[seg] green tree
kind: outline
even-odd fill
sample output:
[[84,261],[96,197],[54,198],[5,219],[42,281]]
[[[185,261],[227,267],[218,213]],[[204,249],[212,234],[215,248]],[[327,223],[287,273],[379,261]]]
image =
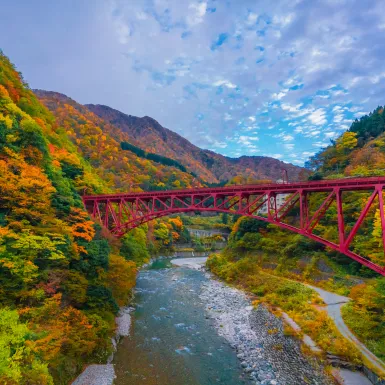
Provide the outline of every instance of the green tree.
[[4,308],[0,310],[0,383],[5,384],[30,384],[53,385],[53,381],[48,371],[47,365],[42,363],[34,354],[31,348],[33,341],[28,340],[28,336],[31,334],[27,326],[19,321],[19,317],[17,311]]

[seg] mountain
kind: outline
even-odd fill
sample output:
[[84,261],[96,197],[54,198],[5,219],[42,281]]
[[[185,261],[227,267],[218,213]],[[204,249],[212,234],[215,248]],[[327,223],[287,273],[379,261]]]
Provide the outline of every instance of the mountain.
[[308,167],[316,171],[315,177],[320,178],[332,178],[348,176],[383,176],[385,168],[385,124],[384,107],[377,107],[374,111],[354,121],[348,131],[344,132],[335,142],[309,159]]
[[112,352],[111,338],[114,334],[115,324],[114,320],[120,306],[126,305],[136,279],[137,267],[149,260],[149,249],[156,254],[187,234],[179,218],[160,219],[135,229],[117,241],[100,224],[92,221],[84,209],[81,197],[83,193],[104,193],[134,189],[138,184],[142,189],[190,188],[194,177],[176,162],[161,158],[156,162],[122,149],[121,143],[130,139],[128,134],[100,118],[83,106],[61,94],[41,92],[39,100],[7,57],[0,52],[0,343],[0,384],[27,385],[66,385],[87,365],[104,361]]
[[[65,95],[55,92],[39,90],[33,90],[40,100],[55,116],[57,122],[65,131],[73,143],[83,155],[97,171],[95,172],[115,191],[128,191],[134,186],[139,186],[145,190],[185,188],[191,187],[194,176],[180,168],[142,158],[130,151],[126,151],[121,148],[121,142],[132,142],[131,135],[96,115],[86,107],[78,103]],[[194,186],[199,182],[194,181]]]
[[107,106],[87,104],[86,107],[101,118],[128,134],[131,139],[131,143],[150,152],[169,157],[178,161],[206,181],[212,183],[230,180],[238,175],[254,179],[269,179],[276,180],[282,177],[282,168],[287,169],[290,180],[298,180],[303,168],[268,157],[256,156],[243,156],[239,158],[230,158],[208,150],[202,150],[178,134],[164,127],[151,117],[139,117],[128,115]]
[[[71,140],[72,131],[60,126],[54,116],[36,97],[5,55],[0,52],[0,297],[0,343],[2,351],[0,361],[0,384],[25,385],[29,384],[60,385],[68,384],[85,365],[99,360],[111,352],[110,338],[113,334],[115,326],[113,321],[119,305],[125,304],[135,283],[136,267],[134,262],[126,260],[116,244],[110,243],[102,236],[103,231],[101,226],[92,222],[84,210],[80,194],[86,189],[96,192],[108,191],[113,188],[82,154]],[[142,242],[136,239],[136,245]]]

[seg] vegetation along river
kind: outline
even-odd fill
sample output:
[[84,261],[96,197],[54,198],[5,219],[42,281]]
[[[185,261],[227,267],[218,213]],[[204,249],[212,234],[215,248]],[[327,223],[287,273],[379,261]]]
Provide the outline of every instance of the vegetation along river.
[[[244,294],[213,279],[205,271],[184,266],[173,266],[168,259],[155,262],[140,272],[137,283],[130,336],[121,341],[114,359],[116,377],[114,385],[201,385],[222,384],[226,385],[255,384],[272,385],[281,384],[325,384],[329,383],[320,370],[311,365],[301,354],[297,342],[278,333],[272,337],[268,332],[267,327],[280,328],[279,321],[264,309],[252,312],[249,300]],[[279,341],[280,349],[274,349],[272,338],[282,337],[286,341]],[[296,378],[288,378],[288,368],[291,373]]]

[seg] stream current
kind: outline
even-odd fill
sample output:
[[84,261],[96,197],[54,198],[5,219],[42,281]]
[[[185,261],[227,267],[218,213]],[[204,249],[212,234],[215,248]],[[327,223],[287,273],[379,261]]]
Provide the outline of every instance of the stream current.
[[208,280],[203,271],[181,267],[173,267],[169,260],[159,260],[139,273],[136,289],[130,336],[123,339],[114,358],[116,376],[115,385],[207,385],[216,384],[231,385],[252,384],[245,376],[235,352],[224,338],[219,336],[210,319],[206,318],[205,305],[199,297],[201,288]]

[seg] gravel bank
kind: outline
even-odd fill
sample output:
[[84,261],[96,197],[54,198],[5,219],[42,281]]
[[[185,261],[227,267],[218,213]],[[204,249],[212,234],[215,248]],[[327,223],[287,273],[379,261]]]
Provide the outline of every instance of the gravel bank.
[[116,326],[117,326],[116,331],[116,335],[115,339],[118,340],[122,337],[128,336],[130,332],[131,321],[131,317],[130,312],[134,310],[134,308],[130,307],[124,307],[120,309],[119,316],[115,318]]
[[83,372],[71,385],[112,385],[115,378],[114,368],[112,364],[105,365],[91,365],[86,368]]
[[194,258],[184,258],[172,259],[171,262],[173,265],[180,266],[184,266],[189,268],[198,270],[202,268],[205,264],[207,260],[207,257],[196,257]]
[[231,345],[237,352],[237,357],[241,360],[241,364],[245,371],[257,385],[331,385],[332,383],[324,374],[317,361],[304,356],[301,352],[300,343],[297,339],[284,335],[282,321],[269,312],[265,307],[260,306],[254,311],[249,299],[242,291],[232,288],[218,281],[212,280],[202,287],[201,299],[206,303],[207,317],[211,318],[218,331]]
[[[114,353],[112,353],[105,365],[91,365],[86,368],[71,385],[112,385],[115,378],[115,372],[114,367],[111,363],[113,359]],[[123,337],[128,336],[130,332],[131,320],[130,312],[135,309],[131,307],[124,307],[120,309],[119,315],[115,318],[116,328],[115,336],[111,340],[113,347],[115,353],[119,340]]]

